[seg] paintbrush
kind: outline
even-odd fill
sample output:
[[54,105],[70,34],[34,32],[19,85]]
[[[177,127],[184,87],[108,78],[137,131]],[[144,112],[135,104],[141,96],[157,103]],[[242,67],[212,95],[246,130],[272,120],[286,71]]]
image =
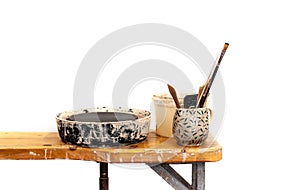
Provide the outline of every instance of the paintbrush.
[[208,84],[208,82],[211,77],[215,67],[216,67],[219,57],[218,55],[213,64],[213,68],[210,73],[206,82],[204,85],[199,87],[198,92],[197,101],[195,102],[198,102],[202,96],[204,91]]
[[178,99],[176,91],[173,86],[172,87],[169,83],[168,85],[167,83],[169,91],[174,101],[177,108],[180,108],[181,107]]
[[[201,97],[198,99],[196,107],[203,107],[205,101],[209,93],[211,87],[216,75],[219,68],[221,62],[224,56],[229,45],[229,43],[225,43],[222,51],[217,62],[213,68],[211,73],[207,81],[205,86],[201,93],[202,94],[198,96]],[[200,90],[199,89],[199,94],[200,94]]]

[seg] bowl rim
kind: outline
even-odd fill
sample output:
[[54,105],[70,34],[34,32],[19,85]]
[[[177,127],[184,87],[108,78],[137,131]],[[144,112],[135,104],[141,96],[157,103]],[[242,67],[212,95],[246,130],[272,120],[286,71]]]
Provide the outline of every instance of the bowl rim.
[[[147,110],[137,109],[133,108],[119,107],[96,107],[92,108],[84,108],[76,110],[72,110],[60,112],[61,113],[56,114],[56,120],[59,120],[65,122],[71,123],[90,124],[115,124],[128,123],[132,123],[138,121],[142,122],[142,121],[151,119],[151,112]],[[77,113],[81,113],[96,112],[96,110],[100,110],[101,109],[105,109],[114,110],[114,112],[125,113],[133,114],[137,116],[138,118],[134,120],[113,121],[99,122],[91,122],[73,121],[65,119],[61,117],[64,114],[71,113],[75,113],[72,115],[75,115]],[[140,116],[131,111],[139,112],[143,112],[145,113],[141,118]],[[105,112],[111,112],[109,111],[102,111]]]

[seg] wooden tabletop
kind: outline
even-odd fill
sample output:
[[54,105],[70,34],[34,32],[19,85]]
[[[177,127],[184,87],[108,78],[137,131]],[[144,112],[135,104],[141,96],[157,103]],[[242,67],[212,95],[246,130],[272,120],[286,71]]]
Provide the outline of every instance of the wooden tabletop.
[[177,145],[174,138],[166,138],[158,136],[152,131],[144,142],[137,144],[122,147],[104,148],[84,148],[73,145],[64,144],[60,139],[56,132],[0,132],[0,159],[27,160],[67,159],[74,160],[81,160],[114,163],[180,163],[203,162],[210,162],[222,160],[222,148],[213,138],[209,137],[204,144],[198,147],[185,147]]

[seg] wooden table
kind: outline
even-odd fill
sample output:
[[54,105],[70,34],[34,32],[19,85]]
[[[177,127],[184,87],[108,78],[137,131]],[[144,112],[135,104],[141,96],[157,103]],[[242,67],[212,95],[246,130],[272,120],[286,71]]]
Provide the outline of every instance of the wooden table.
[[[222,159],[222,147],[210,136],[204,144],[199,147],[185,147],[177,145],[174,138],[166,138],[158,136],[153,130],[144,142],[123,147],[103,148],[84,148],[73,145],[64,144],[60,139],[56,132],[0,132],[0,159],[27,160],[67,159],[76,160],[96,161],[100,163],[100,176],[99,180],[100,190],[108,190],[108,163],[145,163],[166,181],[175,189],[186,190],[184,189],[200,190],[204,190],[205,186],[205,162],[214,162]],[[190,184],[168,164],[192,164],[192,184]]]

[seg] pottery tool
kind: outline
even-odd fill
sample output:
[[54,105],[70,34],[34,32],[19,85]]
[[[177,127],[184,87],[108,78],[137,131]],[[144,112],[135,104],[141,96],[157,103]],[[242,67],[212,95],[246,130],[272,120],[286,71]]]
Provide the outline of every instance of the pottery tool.
[[203,95],[204,88],[206,87],[207,83],[205,84],[204,85],[199,87],[198,94],[194,94],[186,95],[183,100],[184,108],[195,108],[197,104],[197,103],[202,95]]
[[172,87],[169,83],[168,85],[167,83],[169,91],[174,101],[177,108],[180,108],[180,104],[178,99],[176,91],[173,86]]
[[[203,90],[201,91],[201,95],[198,96],[200,97],[197,103],[196,107],[203,107],[205,101],[209,93],[211,87],[216,75],[219,68],[221,62],[229,45],[229,43],[225,43],[222,51],[216,64],[214,65],[210,75]],[[199,91],[200,93],[200,90]]]
[[183,107],[186,108],[195,108],[195,106],[197,103],[197,98],[198,94],[191,94],[184,96],[183,101]]
[[[200,86],[198,92],[196,100],[196,103],[194,105],[195,107],[200,99],[200,97],[202,97],[204,90],[206,87],[208,83],[207,82],[202,86]],[[212,77],[210,77],[211,75],[211,73],[208,78],[208,79]]]

